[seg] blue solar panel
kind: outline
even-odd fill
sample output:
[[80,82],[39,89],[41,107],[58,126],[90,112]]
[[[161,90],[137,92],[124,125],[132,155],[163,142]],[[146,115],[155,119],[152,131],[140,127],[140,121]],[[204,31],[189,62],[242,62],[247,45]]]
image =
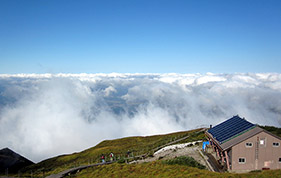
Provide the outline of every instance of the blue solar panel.
[[221,143],[229,139],[234,136],[243,132],[255,126],[255,125],[243,119],[238,116],[234,116],[226,121],[221,123],[210,129],[208,131],[213,137]]

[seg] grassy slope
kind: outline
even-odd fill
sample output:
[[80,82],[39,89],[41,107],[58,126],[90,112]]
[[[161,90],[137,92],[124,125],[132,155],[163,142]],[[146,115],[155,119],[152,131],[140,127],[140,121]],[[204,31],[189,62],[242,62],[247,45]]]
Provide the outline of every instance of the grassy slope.
[[[144,177],[142,178],[149,177],[159,177],[163,178],[168,177],[202,177],[206,178],[211,177],[222,177],[245,178],[268,178],[266,177],[276,178],[281,177],[281,170],[260,171],[242,174],[226,173],[221,173],[211,172],[207,170],[201,170],[196,168],[180,165],[168,165],[158,161],[156,162],[141,164],[135,164],[131,165],[125,164],[116,164],[104,166],[100,166],[86,169],[76,175],[76,177],[82,178],[103,177]],[[279,128],[268,126],[260,126],[265,130],[269,131],[278,136],[281,137],[281,128]],[[202,139],[202,134],[193,134],[195,140],[199,138]]]
[[195,133],[201,129],[196,129],[194,130],[174,133],[163,135],[159,135],[143,137],[130,137],[112,140],[107,140],[100,143],[94,147],[81,152],[68,155],[64,155],[45,160],[39,163],[29,167],[22,171],[28,174],[32,171],[34,175],[42,175],[44,170],[46,176],[47,175],[57,173],[62,171],[66,169],[81,165],[85,165],[89,163],[93,163],[100,162],[100,157],[103,153],[107,158],[111,151],[114,153],[116,157],[124,157],[129,149],[135,157],[137,155],[149,154],[150,150],[154,149],[160,146],[177,139],[190,135],[190,137],[184,141],[192,141],[204,138],[204,133]]
[[87,178],[103,177],[118,178],[120,177],[125,178],[125,177],[130,178],[136,178],[134,177],[143,178],[156,177],[167,178],[174,177],[172,178],[181,177],[198,177],[207,178],[211,177],[215,178],[220,177],[246,178],[256,178],[258,177],[263,178],[272,177],[270,178],[280,177],[281,173],[281,170],[275,170],[256,172],[241,174],[227,173],[223,173],[211,172],[207,170],[203,170],[196,168],[180,165],[170,165],[164,164],[159,161],[155,162],[140,164],[117,164],[117,163],[110,165],[104,166],[100,166],[83,170],[74,177]]
[[[99,159],[101,154],[109,155],[111,151],[118,157],[124,157],[128,150],[132,151],[134,155],[141,155],[147,153],[151,150],[167,143],[175,139],[190,135],[190,137],[182,142],[187,142],[192,141],[199,140],[204,138],[204,133],[195,133],[200,129],[194,130],[183,132],[179,132],[170,134],[142,137],[130,137],[113,140],[107,140],[100,143],[94,147],[81,152],[68,155],[64,155],[45,160],[24,170],[28,175],[32,171],[34,175],[43,175],[43,169],[46,175],[57,173],[72,167],[90,163],[95,163],[100,161]],[[155,169],[160,169],[159,172],[165,172],[159,177],[165,177],[164,174],[171,175],[160,168],[164,167],[173,172],[178,170],[177,166],[173,165],[163,165],[159,163],[153,163],[152,165],[148,164],[134,165],[127,165],[123,165],[126,169],[138,169],[138,167],[145,170],[152,166],[156,166]],[[261,126],[262,128],[271,132],[281,137],[281,128],[278,128],[266,126]],[[122,165],[114,165],[108,165],[108,167],[100,167],[102,172],[106,173],[106,170],[113,170],[117,167]],[[267,173],[255,173],[256,175],[263,176],[264,174],[268,174],[272,172],[273,176],[275,175],[274,171],[270,171]],[[206,175],[207,174],[213,175],[216,177],[218,173],[214,173],[207,171]],[[186,168],[185,166],[186,171],[182,171],[184,172],[197,169],[193,168]],[[96,174],[98,170],[94,169],[96,170],[90,174]],[[83,177],[84,171],[83,174],[79,174],[79,177]],[[134,174],[138,174],[139,170]],[[278,169],[277,173],[281,173]],[[230,176],[234,176],[233,174],[229,174]],[[118,172],[119,168],[115,170]],[[123,174],[129,174],[127,172]],[[174,169],[173,171],[170,169]],[[201,172],[202,170],[198,171]]]

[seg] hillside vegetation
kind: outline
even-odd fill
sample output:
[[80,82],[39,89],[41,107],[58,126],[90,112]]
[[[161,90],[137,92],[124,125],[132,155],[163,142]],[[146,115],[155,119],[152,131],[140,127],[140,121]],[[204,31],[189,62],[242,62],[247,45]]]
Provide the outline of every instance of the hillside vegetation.
[[108,161],[109,155],[112,151],[115,155],[115,159],[123,159],[127,157],[127,152],[130,151],[130,157],[136,157],[133,159],[137,159],[139,155],[145,157],[153,155],[153,150],[159,149],[164,145],[179,139],[189,136],[189,137],[176,143],[185,142],[199,140],[204,138],[204,131],[200,131],[203,129],[197,129],[189,131],[179,132],[169,134],[141,137],[130,137],[112,140],[106,140],[91,148],[81,152],[68,155],[64,155],[45,160],[39,163],[22,170],[25,175],[33,174],[39,176],[52,174],[60,172],[64,170],[82,165],[85,165],[100,162],[100,158],[103,153]]
[[280,137],[281,137],[281,128],[274,127],[272,126],[259,126],[262,128]]
[[201,169],[205,169],[207,168],[203,165],[197,162],[193,157],[185,156],[179,156],[181,157],[177,157],[173,159],[162,161],[162,163],[170,165],[185,165],[191,167],[195,167]]
[[281,170],[274,170],[254,172],[242,174],[227,173],[223,173],[211,172],[207,170],[195,168],[183,165],[172,165],[164,164],[159,161],[154,162],[139,164],[120,164],[116,163],[111,165],[101,166],[90,168],[83,170],[77,174],[70,177],[85,178],[94,178],[98,177],[103,178],[137,178],[152,178],[150,177],[157,178],[182,178],[186,177],[207,178],[226,178],[224,177],[231,178],[267,178],[269,177],[274,178],[278,178],[281,174]]
[[[144,157],[152,156],[153,152],[154,152],[166,145],[178,143],[183,143],[205,139],[204,132],[202,129],[195,129],[195,130],[173,133],[164,135],[160,135],[141,137],[130,137],[112,140],[106,140],[91,148],[81,152],[68,155],[64,155],[48,159],[22,170],[24,176],[41,177],[52,174],[58,173],[67,169],[83,165],[86,165],[101,162],[100,158],[103,153],[106,157],[106,160],[109,160],[109,155],[112,151],[119,162],[109,165],[97,166],[85,169],[79,173],[71,176],[82,178],[101,177],[205,177],[233,177],[237,178],[250,177],[280,177],[281,173],[281,170],[259,171],[244,174],[222,173],[211,172],[207,170],[200,168],[200,165],[194,166],[198,168],[190,167],[197,164],[191,160],[188,160],[179,158],[175,160],[165,161],[161,161],[161,160],[153,162],[140,164],[118,164],[125,161],[128,157],[127,153],[130,152],[130,161]],[[281,128],[277,128],[269,126],[260,126],[264,129],[281,137]]]

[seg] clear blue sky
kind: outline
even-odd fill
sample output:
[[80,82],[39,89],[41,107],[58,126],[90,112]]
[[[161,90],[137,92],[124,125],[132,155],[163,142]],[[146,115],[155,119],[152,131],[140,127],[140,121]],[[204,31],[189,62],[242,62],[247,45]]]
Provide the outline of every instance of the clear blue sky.
[[149,72],[156,73],[174,72],[179,73],[204,73],[208,72],[221,73],[246,72],[281,72],[281,0],[275,0],[131,0],[0,0],[0,73],[107,73],[114,72],[145,73]]

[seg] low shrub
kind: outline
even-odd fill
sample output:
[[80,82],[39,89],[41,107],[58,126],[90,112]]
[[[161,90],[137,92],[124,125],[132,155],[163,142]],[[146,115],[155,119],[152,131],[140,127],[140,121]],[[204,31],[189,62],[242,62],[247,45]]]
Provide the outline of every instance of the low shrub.
[[126,162],[125,158],[122,158],[118,160],[118,161],[116,162],[121,164]]
[[181,156],[170,160],[166,160],[162,162],[165,164],[172,165],[184,165],[194,167],[201,169],[205,169],[207,168],[203,165],[197,162],[194,158],[186,156]]

